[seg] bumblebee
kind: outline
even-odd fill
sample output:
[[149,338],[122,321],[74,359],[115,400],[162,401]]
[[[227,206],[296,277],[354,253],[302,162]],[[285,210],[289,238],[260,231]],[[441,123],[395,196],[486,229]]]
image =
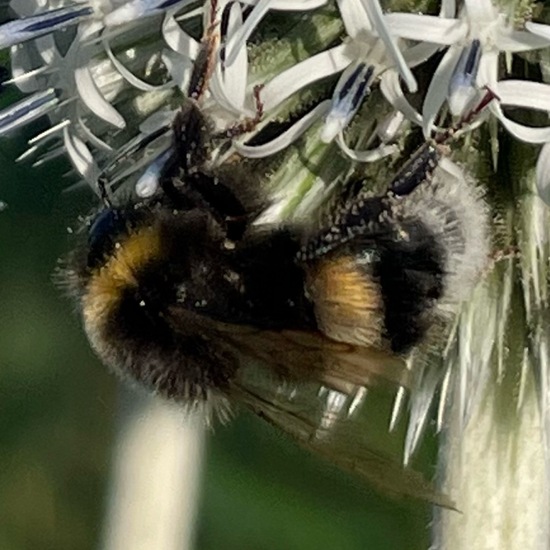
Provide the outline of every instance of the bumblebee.
[[[488,257],[488,210],[475,185],[466,177],[460,179],[433,164],[430,175],[404,191],[394,182],[383,195],[370,195],[360,190],[346,196],[328,219],[316,226],[264,228],[253,223],[254,213],[246,209],[235,190],[201,167],[205,144],[202,131],[207,121],[192,100],[175,120],[174,146],[177,174],[165,173],[158,191],[149,197],[108,203],[86,221],[85,240],[70,257],[64,276],[78,304],[89,341],[100,359],[119,375],[164,397],[225,418],[232,403],[241,403],[297,439],[302,444],[344,468],[354,470],[385,490],[422,497],[446,506],[450,503],[417,473],[361,444],[362,432],[354,423],[351,403],[344,418],[326,418],[333,413],[314,404],[319,388],[354,401],[375,383],[408,386],[407,352],[424,339],[434,324],[446,318],[468,294],[480,276]],[[339,422],[347,423],[343,435],[332,437],[333,425]]]

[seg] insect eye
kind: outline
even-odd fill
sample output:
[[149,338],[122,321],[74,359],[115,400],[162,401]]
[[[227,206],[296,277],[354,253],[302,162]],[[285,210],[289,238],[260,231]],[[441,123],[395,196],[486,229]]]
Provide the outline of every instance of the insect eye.
[[113,208],[106,208],[97,215],[90,225],[88,232],[88,243],[89,247],[88,260],[88,267],[93,267],[97,265],[113,247],[117,238],[127,230],[127,223],[120,210]]

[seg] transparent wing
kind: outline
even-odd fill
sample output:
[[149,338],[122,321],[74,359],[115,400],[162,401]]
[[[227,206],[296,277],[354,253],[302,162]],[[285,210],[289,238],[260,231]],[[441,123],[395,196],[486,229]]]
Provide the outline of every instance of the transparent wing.
[[365,347],[333,341],[319,332],[262,330],[252,327],[222,323],[177,307],[172,313],[173,322],[181,327],[188,326],[215,337],[210,339],[212,343],[239,358],[239,367],[232,375],[227,392],[230,401],[244,405],[259,416],[293,437],[298,443],[342,469],[359,476],[375,487],[391,495],[411,496],[450,508],[454,505],[446,496],[437,492],[430,481],[419,472],[403,466],[403,439],[387,430],[396,391],[409,383],[409,372],[404,361],[391,355]]
[[421,473],[403,465],[403,441],[398,435],[388,432],[389,420],[396,389],[408,380],[408,372],[403,362],[390,356],[361,347],[337,343],[318,333],[257,331],[252,329],[240,331],[240,326],[229,339],[249,358],[240,368],[231,386],[231,398],[245,405],[262,418],[290,435],[301,445],[342,469],[359,476],[378,489],[390,495],[415,497],[449,508],[453,508],[452,500],[437,492],[431,482]]

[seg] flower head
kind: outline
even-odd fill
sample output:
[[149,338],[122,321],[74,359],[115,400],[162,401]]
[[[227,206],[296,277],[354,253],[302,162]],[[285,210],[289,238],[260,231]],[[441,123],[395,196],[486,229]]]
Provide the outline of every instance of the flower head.
[[[423,209],[447,245],[456,235],[453,215],[437,217],[439,204],[406,201],[394,181],[431,190],[444,180],[450,189],[446,197],[467,221],[460,235],[475,252],[472,257],[445,267],[440,280],[465,281],[475,290],[443,300],[427,338],[407,356],[412,390],[398,389],[390,425],[394,430],[409,409],[403,462],[410,463],[431,421],[447,438],[441,474],[464,508],[471,504],[454,482],[492,468],[479,468],[482,453],[470,464],[475,447],[467,437],[479,427],[491,452],[499,452],[493,434],[519,434],[527,442],[523,428],[531,426],[536,436],[549,431],[548,342],[549,214],[539,196],[550,202],[550,129],[544,117],[550,110],[550,85],[529,79],[510,62],[512,56],[550,47],[549,27],[514,17],[514,4],[487,0],[463,0],[457,13],[454,1],[442,0],[438,15],[383,10],[379,0],[301,0],[254,0],[206,2],[139,0],[48,5],[13,1],[19,18],[0,27],[0,47],[11,47],[12,81],[27,96],[0,112],[0,137],[47,114],[51,127],[34,136],[22,157],[41,161],[67,154],[78,174],[99,194],[102,186],[130,185],[141,199],[157,193],[161,177],[175,162],[172,122],[190,95],[212,124],[212,149],[207,168],[232,166],[257,171],[265,207],[253,223],[257,226],[316,220],[350,187],[360,186],[363,195]],[[322,387],[317,397],[325,404],[320,431],[326,430],[342,416],[353,417],[369,399],[364,390],[351,395]],[[270,20],[273,11],[285,11],[295,26],[283,36],[273,35]],[[526,468],[531,462],[507,439],[503,470],[509,480],[514,457]],[[506,395],[513,395],[514,409],[502,431],[493,422]],[[498,99],[474,120],[468,115],[488,88]],[[538,161],[536,190],[532,157],[514,139],[544,145]],[[529,126],[511,118],[511,108],[527,110],[537,123]],[[537,446],[536,468],[550,455],[545,439]],[[418,140],[422,142],[418,164],[405,163]],[[497,120],[511,135],[503,139],[494,132]],[[304,33],[306,23],[316,32]],[[467,139],[451,141],[459,133]]]

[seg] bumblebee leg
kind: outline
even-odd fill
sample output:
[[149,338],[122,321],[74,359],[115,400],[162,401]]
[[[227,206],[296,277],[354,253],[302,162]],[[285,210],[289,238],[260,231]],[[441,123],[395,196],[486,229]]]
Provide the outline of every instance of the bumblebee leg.
[[187,91],[190,98],[199,101],[208,87],[210,79],[214,70],[216,59],[216,55],[219,49],[220,39],[219,21],[217,18],[217,0],[210,0],[210,21],[208,26],[204,31],[199,52],[194,65]]

